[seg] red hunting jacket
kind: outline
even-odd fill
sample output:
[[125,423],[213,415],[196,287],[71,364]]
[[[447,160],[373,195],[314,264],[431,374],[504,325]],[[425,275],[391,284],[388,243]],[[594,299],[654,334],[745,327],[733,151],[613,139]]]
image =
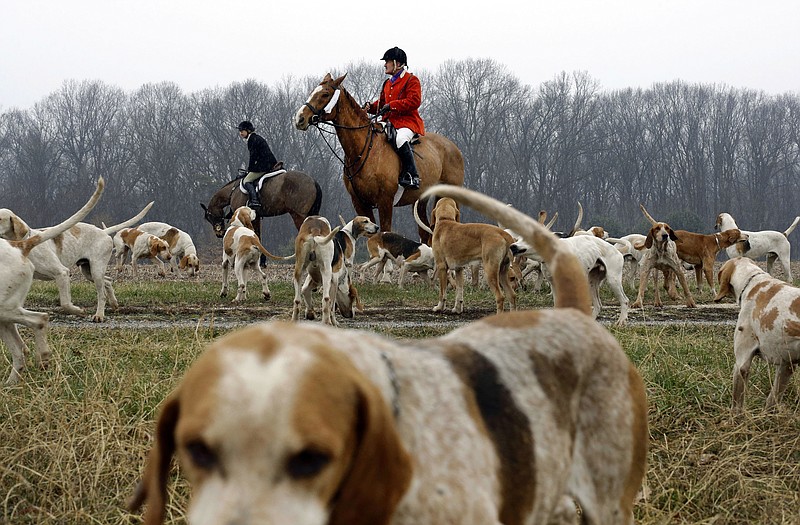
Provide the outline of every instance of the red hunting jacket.
[[372,103],[367,110],[370,114],[374,114],[387,103],[391,106],[391,111],[383,117],[390,122],[396,128],[408,128],[420,135],[424,135],[425,130],[423,121],[418,111],[421,104],[421,85],[418,77],[404,70],[393,84],[390,78],[385,81],[381,95],[378,101]]

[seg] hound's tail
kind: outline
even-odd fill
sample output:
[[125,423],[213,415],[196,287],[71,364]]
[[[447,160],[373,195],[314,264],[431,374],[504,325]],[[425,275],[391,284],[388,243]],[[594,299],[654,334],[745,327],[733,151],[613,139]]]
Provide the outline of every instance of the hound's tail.
[[476,210],[509,227],[519,234],[527,242],[533,246],[551,271],[556,300],[555,308],[575,308],[587,314],[591,313],[591,301],[587,277],[577,259],[557,237],[536,220],[496,200],[477,192],[450,185],[437,185],[426,191],[421,198],[426,198],[434,195],[451,198]]
[[105,227],[107,226],[103,225],[103,232],[109,235],[111,235],[122,229],[127,228],[139,222],[146,215],[153,205],[155,201],[152,201],[144,207],[137,215],[123,222],[116,225]]
[[[419,200],[415,202],[413,208],[413,212],[414,218],[419,227],[423,230],[432,235],[433,233],[430,227],[424,224],[419,216],[417,209]],[[430,194],[433,195],[433,193]]]
[[104,190],[104,179],[100,176],[95,190],[93,194],[85,205],[69,218],[63,222],[55,226],[44,229],[35,235],[21,241],[8,241],[14,246],[18,247],[26,257],[35,246],[48,240],[53,239],[79,222],[96,206]]
[[256,244],[260,252],[267,257],[276,260],[290,260],[296,258],[294,253],[288,256],[282,257],[284,256],[277,256],[272,254],[262,245],[260,241],[256,237]]
[[794,230],[800,221],[800,216],[796,216],[792,224],[783,232],[784,236],[788,237]]

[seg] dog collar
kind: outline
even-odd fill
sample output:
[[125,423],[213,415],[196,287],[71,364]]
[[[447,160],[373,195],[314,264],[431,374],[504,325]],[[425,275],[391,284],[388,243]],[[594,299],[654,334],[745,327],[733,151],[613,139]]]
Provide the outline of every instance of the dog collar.
[[760,275],[758,273],[754,273],[746,282],[744,286],[743,286],[738,298],[737,299],[737,304],[740,305],[741,303],[741,298],[753,279],[758,275]]

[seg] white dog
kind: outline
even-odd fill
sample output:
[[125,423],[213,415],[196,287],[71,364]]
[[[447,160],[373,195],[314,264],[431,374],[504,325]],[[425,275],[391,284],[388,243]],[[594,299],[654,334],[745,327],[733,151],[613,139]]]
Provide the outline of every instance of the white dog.
[[758,355],[768,363],[775,366],[775,379],[766,403],[767,408],[774,406],[780,399],[796,366],[800,364],[800,313],[797,306],[800,302],[800,289],[778,280],[762,270],[751,259],[739,257],[726,261],[719,272],[720,291],[714,299],[717,303],[727,296],[733,297],[740,306],[737,328],[734,334],[734,352],[736,361],[733,374],[733,413],[741,412],[752,359]]
[[[0,317],[0,339],[8,347],[12,357],[12,370],[5,385],[12,385],[18,382],[25,367],[25,357],[26,345],[19,335],[16,324],[20,324],[29,328],[33,331],[36,347],[36,358],[40,365],[45,366],[50,359],[50,352],[46,337],[49,315],[24,309],[23,305],[32,282],[35,268],[29,257],[30,252],[37,246],[60,235],[83,219],[95,206],[103,193],[104,181],[102,176],[98,181],[96,190],[87,203],[77,212],[67,220],[53,227],[42,230],[22,240],[14,241],[0,240]],[[22,228],[21,222],[14,225]]]
[[[111,235],[140,221],[154,204],[151,202],[135,216],[128,220],[114,226],[99,228],[91,224],[79,223],[55,238],[33,249],[30,254],[30,259],[36,269],[34,277],[38,279],[53,280],[58,288],[61,308],[68,313],[81,315],[85,313],[83,309],[73,304],[71,297],[70,276],[70,268],[78,264],[83,275],[95,284],[97,299],[96,311],[93,317],[93,322],[103,322],[105,317],[105,307],[108,302],[115,310],[118,306],[111,278],[106,274],[113,245]],[[39,230],[30,229],[24,221],[8,210],[0,210],[0,236],[8,240],[19,240],[28,235],[36,234]]]
[[198,257],[196,248],[190,235],[183,231],[164,222],[147,222],[138,226],[139,230],[155,235],[163,239],[168,243],[170,251],[172,255],[171,264],[171,272],[177,268],[188,272],[190,276],[194,276],[200,269],[200,262]]
[[[751,231],[739,230],[743,234],[748,236],[748,240],[742,244],[738,243],[727,248],[726,252],[729,258],[743,256],[753,259],[758,259],[766,256],[767,271],[772,274],[773,263],[777,260],[782,264],[787,281],[792,283],[792,274],[790,264],[791,260],[790,256],[791,248],[788,238],[800,221],[800,216],[797,216],[789,227],[783,232],[769,230],[757,231]],[[717,217],[715,227],[720,232],[731,229],[739,229],[735,221],[729,213],[720,213]]]

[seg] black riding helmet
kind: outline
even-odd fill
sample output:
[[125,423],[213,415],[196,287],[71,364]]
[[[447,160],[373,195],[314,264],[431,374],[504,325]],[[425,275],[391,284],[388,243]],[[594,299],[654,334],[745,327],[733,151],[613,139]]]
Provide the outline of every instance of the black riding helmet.
[[241,131],[255,132],[255,128],[253,125],[250,121],[245,120],[238,124],[238,130]]
[[394,47],[387,50],[381,59],[382,61],[391,60],[395,61],[403,65],[407,65],[407,58],[406,54],[403,50],[398,47]]

